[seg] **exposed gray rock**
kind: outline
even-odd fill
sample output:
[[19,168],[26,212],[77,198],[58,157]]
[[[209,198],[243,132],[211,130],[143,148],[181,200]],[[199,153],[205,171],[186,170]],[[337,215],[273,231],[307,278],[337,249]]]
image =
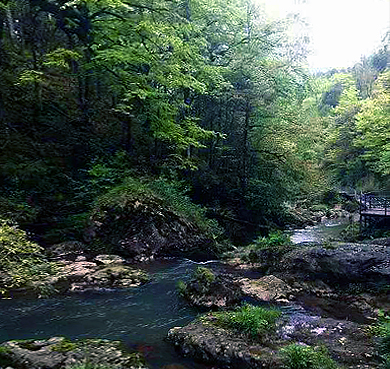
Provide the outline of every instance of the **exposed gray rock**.
[[330,318],[324,318],[317,316],[311,316],[303,311],[294,313],[285,317],[278,328],[277,333],[282,339],[295,342],[302,342],[310,346],[325,345],[329,351],[330,355],[338,362],[355,369],[358,365],[368,365],[375,368],[378,364],[375,359],[376,357],[375,346],[372,335],[368,331],[367,326],[358,324],[347,320],[338,320]]
[[113,288],[125,288],[136,287],[149,281],[149,279],[146,273],[140,270],[118,264],[115,264],[106,266],[91,273],[86,274],[82,280],[71,283],[70,292],[82,292],[88,290],[93,290],[98,291],[102,289]]
[[149,279],[146,273],[137,269],[119,264],[105,265],[99,267],[96,263],[90,262],[75,262],[65,261],[63,266],[57,276],[51,278],[49,282],[56,289],[63,292],[80,292],[93,290],[97,291],[106,289],[135,287],[147,282]]
[[88,236],[88,242],[96,242],[105,245],[119,255],[139,261],[159,256],[184,256],[194,258],[207,258],[215,256],[216,242],[194,223],[189,221],[162,204],[160,199],[151,197],[143,200],[129,200],[122,206],[103,207],[96,212],[91,220],[91,225],[85,232]]
[[303,247],[294,249],[283,256],[279,263],[275,264],[272,268],[275,270],[298,275],[302,278],[311,280],[318,279],[331,283],[343,284],[351,282],[367,281],[384,282],[390,282],[390,246],[359,244],[340,243],[335,245],[335,248],[313,247]]
[[101,365],[107,368],[112,369],[128,368],[129,369],[142,369],[147,367],[140,353],[132,353],[126,352],[119,341],[112,341],[97,339],[91,339],[72,342],[62,337],[55,337],[45,340],[8,341],[0,345],[0,365],[5,364],[17,369],[59,369],[87,362],[92,365]]
[[257,300],[266,302],[281,303],[288,303],[295,298],[294,291],[287,283],[280,279],[272,275],[268,275],[259,279],[253,280],[255,279],[244,278],[239,280],[243,293]]

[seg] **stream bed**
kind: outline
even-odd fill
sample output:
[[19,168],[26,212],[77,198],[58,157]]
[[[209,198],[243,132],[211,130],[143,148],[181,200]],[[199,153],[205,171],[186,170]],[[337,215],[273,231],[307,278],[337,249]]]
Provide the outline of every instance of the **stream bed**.
[[[214,270],[222,267],[218,261],[198,263],[189,260],[172,258],[172,259],[161,260],[142,266],[152,276],[152,281],[144,286],[124,291],[76,295],[36,300],[0,300],[0,342],[15,339],[41,339],[56,336],[66,336],[73,339],[94,338],[120,339],[131,349],[142,352],[151,368],[161,368],[166,365],[179,364],[187,368],[200,369],[208,367],[177,355],[172,345],[163,340],[171,327],[185,325],[195,318],[199,312],[182,301],[176,290],[176,284],[178,280],[186,281],[197,266],[204,265]],[[334,237],[348,225],[346,221],[337,220],[323,223],[315,226],[293,231],[292,237],[293,243],[320,241],[327,237]]]
[[65,336],[73,339],[94,338],[118,339],[123,341],[130,349],[142,352],[151,368],[158,368],[175,363],[183,365],[188,368],[207,368],[207,366],[194,363],[177,355],[171,345],[163,340],[171,327],[185,325],[195,318],[199,312],[187,305],[178,295],[175,287],[178,280],[186,280],[199,264],[186,259],[169,259],[154,262],[143,267],[151,274],[152,281],[143,286],[125,291],[89,294],[85,293],[76,295],[36,300],[0,300],[0,342],[15,339],[34,339],[49,338],[55,336]]

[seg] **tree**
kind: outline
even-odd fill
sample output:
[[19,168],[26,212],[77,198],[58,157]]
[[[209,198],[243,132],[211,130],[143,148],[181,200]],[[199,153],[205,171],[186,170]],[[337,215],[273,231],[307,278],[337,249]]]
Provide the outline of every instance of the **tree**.
[[363,150],[362,159],[365,160],[372,170],[382,176],[386,176],[390,174],[390,146],[388,142],[388,138],[390,134],[390,84],[390,72],[387,71],[381,75],[375,85],[375,90],[373,98],[364,102],[362,110],[358,115],[357,128],[359,135],[355,141],[355,145]]

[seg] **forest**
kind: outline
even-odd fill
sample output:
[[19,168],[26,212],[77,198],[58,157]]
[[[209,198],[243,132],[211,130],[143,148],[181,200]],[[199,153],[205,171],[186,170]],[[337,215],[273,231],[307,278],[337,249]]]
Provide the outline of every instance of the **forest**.
[[[282,19],[271,17],[257,0],[0,0],[0,343],[0,367],[22,369],[211,368],[270,368],[287,369],[390,368],[390,274],[388,225],[379,241],[364,240],[355,223],[349,227],[355,238],[296,243],[289,239],[293,229],[328,221],[335,214],[353,219],[359,206],[355,194],[390,191],[390,30],[377,50],[349,68],[312,72],[307,61],[312,48],[305,18],[292,13]],[[204,364],[179,360],[170,340],[179,352]],[[107,339],[124,340],[131,353],[122,353],[124,345]]]
[[387,138],[390,128],[388,120],[389,76],[387,69],[389,55],[386,45],[348,70],[311,74],[304,63],[310,46],[307,37],[295,37],[291,27],[304,21],[293,15],[283,20],[269,21],[259,5],[241,0],[226,2],[218,0],[181,1],[61,0],[3,0],[0,5],[0,48],[1,70],[0,107],[1,135],[0,214],[32,232],[44,243],[54,243],[69,239],[77,239],[97,198],[130,178],[147,184],[158,181],[168,191],[174,191],[202,207],[206,216],[217,221],[226,237],[238,244],[249,242],[263,227],[280,227],[289,222],[293,208],[300,204],[307,207],[329,201],[338,190],[356,191],[388,188],[390,160]]

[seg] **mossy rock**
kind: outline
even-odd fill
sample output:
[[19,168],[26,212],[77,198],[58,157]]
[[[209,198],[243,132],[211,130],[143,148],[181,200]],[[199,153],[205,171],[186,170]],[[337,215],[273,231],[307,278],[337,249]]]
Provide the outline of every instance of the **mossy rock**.
[[45,340],[37,340],[9,341],[0,345],[0,366],[8,366],[19,369],[33,369],[52,368],[59,369],[72,367],[79,368],[88,363],[89,368],[98,367],[108,369],[142,369],[147,368],[145,361],[141,353],[127,351],[124,345],[119,341],[111,341],[103,339],[91,339],[71,341],[70,339],[63,337],[55,337]]

